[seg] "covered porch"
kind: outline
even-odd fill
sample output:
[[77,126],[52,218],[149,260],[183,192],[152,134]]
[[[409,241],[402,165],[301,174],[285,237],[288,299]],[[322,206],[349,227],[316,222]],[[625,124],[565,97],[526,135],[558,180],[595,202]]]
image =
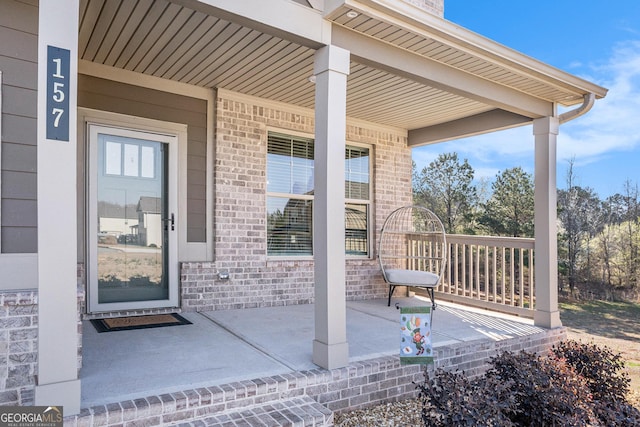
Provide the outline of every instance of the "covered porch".
[[[151,329],[98,333],[88,321],[84,323],[83,345],[84,363],[80,378],[83,384],[82,411],[78,417],[68,420],[71,425],[108,425],[131,421],[155,420],[154,424],[165,424],[202,421],[210,425],[220,425],[227,417],[247,420],[264,410],[272,413],[262,420],[283,415],[292,424],[314,415],[329,422],[332,413],[415,396],[413,381],[422,381],[422,368],[418,366],[400,366],[399,311],[393,306],[387,307],[385,299],[347,302],[347,330],[350,356],[348,367],[326,371],[313,364],[309,341],[313,339],[313,305],[303,305],[183,314],[193,324]],[[482,372],[491,356],[505,350],[544,351],[564,335],[564,329],[548,330],[534,326],[532,320],[441,302],[434,313],[432,335],[436,367],[463,370],[471,375]],[[430,305],[429,299],[418,297],[394,298],[394,302],[404,307]]]
[[[35,403],[59,402],[75,413],[80,392],[82,405],[100,405],[90,416],[119,413],[149,414],[163,402],[157,393],[197,384],[241,384],[249,379],[235,376],[255,366],[248,378],[272,378],[310,371],[318,387],[300,387],[278,380],[264,392],[276,400],[296,393],[345,406],[342,393],[327,384],[346,380],[353,370],[368,383],[378,383],[380,370],[391,369],[406,380],[420,373],[416,367],[400,368],[394,357],[396,310],[364,301],[385,295],[387,289],[380,277],[375,248],[382,222],[391,210],[411,202],[411,147],[533,123],[536,147],[536,227],[535,300],[515,299],[515,284],[502,296],[488,293],[489,267],[481,285],[479,269],[462,271],[471,281],[445,282],[439,292],[529,310],[535,325],[473,320],[483,326],[469,328],[469,319],[443,304],[434,321],[448,327],[437,332],[445,364],[463,347],[470,355],[501,342],[537,349],[562,333],[556,298],[555,153],[559,124],[588,110],[596,97],[603,97],[606,90],[528,58],[400,0],[299,2],[281,0],[268,9],[263,1],[165,1],[65,0],[63,6],[40,3],[39,44],[59,45],[70,51],[71,73],[78,85],[70,85],[71,137],[64,151],[40,137],[37,156],[71,166],[63,172],[47,162],[38,163],[38,212],[58,211],[68,220],[64,225],[42,214],[39,218],[39,378]],[[177,162],[168,179],[174,199],[169,198],[172,250],[167,263],[173,300],[161,310],[181,311],[195,323],[190,329],[209,333],[184,342],[169,329],[144,331],[144,340],[93,336],[87,324],[81,333],[83,366],[78,379],[77,357],[78,317],[141,314],[147,308],[89,312],[72,287],[80,264],[86,268],[89,300],[97,294],[89,282],[97,282],[91,217],[96,218],[88,176],[98,174],[87,159],[91,151],[87,128],[93,123],[170,135],[171,160]],[[269,190],[267,175],[268,139],[273,129],[314,140],[313,171],[313,193]],[[269,196],[313,199],[312,251],[298,256],[276,256],[268,249]],[[358,256],[345,255],[345,193],[333,190],[345,187],[345,147],[348,142],[365,146],[370,159],[369,196],[356,200],[366,215],[366,249]],[[247,361],[231,356],[228,367],[221,370],[215,359],[226,360],[234,346],[256,357]],[[154,382],[144,371],[154,366],[169,372],[170,382]],[[146,342],[145,361],[126,360],[132,346]],[[211,398],[195,398],[201,411],[220,411]],[[213,363],[189,372],[197,364],[187,357],[192,352]],[[113,403],[147,393],[157,397],[125,405]],[[181,364],[160,361],[161,354],[185,354]],[[173,399],[176,414],[189,406],[192,393],[185,393],[187,403]],[[77,10],[52,23],[44,18],[61,10]],[[130,387],[108,393],[111,378]],[[559,116],[558,104],[576,109]],[[375,390],[370,401],[391,397]],[[91,352],[113,339],[108,351]],[[44,109],[46,91],[43,86],[39,103]],[[65,253],[58,250],[61,240],[69,244]],[[135,380],[136,362],[144,376]],[[110,352],[120,357],[98,361]],[[450,332],[457,323],[460,338]]]

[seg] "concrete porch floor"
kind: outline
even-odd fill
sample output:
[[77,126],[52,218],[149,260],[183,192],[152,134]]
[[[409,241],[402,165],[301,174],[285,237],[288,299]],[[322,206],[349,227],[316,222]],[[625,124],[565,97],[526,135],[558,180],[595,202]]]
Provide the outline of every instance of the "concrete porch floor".
[[[87,321],[83,326],[83,366],[80,374],[82,389],[82,407],[87,408],[146,397],[261,378],[319,369],[312,361],[312,341],[314,337],[314,309],[312,305],[289,306],[181,314],[194,324],[160,328],[100,333]],[[386,300],[347,301],[347,314],[350,363],[398,355],[400,334],[398,326],[400,313],[394,306],[419,306],[430,305],[428,299],[414,298],[393,298],[391,307],[387,307]],[[531,320],[440,302],[433,315],[432,340],[434,349],[470,342],[494,342],[538,334],[545,330],[534,326]]]

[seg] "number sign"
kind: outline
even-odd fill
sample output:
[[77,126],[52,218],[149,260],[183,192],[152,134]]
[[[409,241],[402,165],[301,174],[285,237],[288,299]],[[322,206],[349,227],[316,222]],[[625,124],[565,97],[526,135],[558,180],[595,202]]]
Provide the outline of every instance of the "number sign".
[[70,71],[70,50],[59,48],[47,45],[47,118],[46,122],[47,126],[46,134],[48,139],[63,141],[69,141],[69,103]]

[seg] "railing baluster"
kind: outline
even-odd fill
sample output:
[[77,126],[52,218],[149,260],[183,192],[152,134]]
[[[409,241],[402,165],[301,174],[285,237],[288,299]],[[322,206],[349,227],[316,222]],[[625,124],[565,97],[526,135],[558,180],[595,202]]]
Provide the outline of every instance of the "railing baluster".
[[482,299],[481,292],[481,277],[480,273],[481,273],[480,269],[481,247],[480,245],[476,245],[475,248],[476,252],[475,263],[475,272],[476,294],[476,299],[480,300]]
[[501,272],[501,302],[502,304],[506,304],[506,298],[505,300],[506,290],[506,277],[507,273],[506,266],[506,248],[502,246]]
[[455,295],[459,295],[460,276],[459,263],[459,244],[456,243],[455,248]]
[[533,310],[535,305],[534,304],[534,294],[535,296],[534,289],[535,284],[534,277],[534,256],[533,249],[529,249],[529,305],[529,309]]
[[462,280],[462,291],[464,296],[467,296],[466,289],[467,291],[466,278],[467,280],[466,271],[466,257],[467,245],[463,243],[462,248],[462,253],[461,251],[462,259],[462,264],[461,262],[462,268],[461,276]]
[[485,301],[489,301],[489,260],[488,256],[489,256],[488,252],[489,252],[488,246],[484,245],[484,281],[485,297]]
[[519,288],[520,294],[519,301],[519,305],[520,307],[524,307],[524,251],[523,249],[519,249],[520,259],[520,276],[519,281],[520,279]]
[[493,298],[493,302],[497,302],[497,247],[494,246],[493,249]]
[[473,244],[467,245],[466,264],[466,268],[468,283],[469,297],[472,298],[474,297],[474,289],[473,254]]
[[513,306],[515,302],[515,265],[514,258],[515,252],[514,248],[510,248],[510,286],[510,305]]
[[475,245],[476,256],[475,257],[475,272],[476,294],[476,299],[481,300],[481,296],[480,275],[480,266],[481,248],[479,245]]
[[[448,262],[443,273],[443,279],[437,289],[448,295],[450,293],[455,302],[461,299],[469,300],[469,304],[487,308],[503,306],[507,312],[521,314],[532,313],[535,305],[534,254],[534,239],[482,236],[448,235]],[[417,242],[412,246],[416,260],[416,268],[430,270],[433,266],[427,258],[434,255],[434,247],[430,241],[425,240]]]

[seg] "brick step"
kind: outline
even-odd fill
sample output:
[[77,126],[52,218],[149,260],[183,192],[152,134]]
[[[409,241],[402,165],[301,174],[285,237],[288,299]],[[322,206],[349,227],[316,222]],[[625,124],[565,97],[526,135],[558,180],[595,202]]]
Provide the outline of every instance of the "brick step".
[[333,414],[331,410],[314,400],[295,384],[313,386],[318,382],[322,382],[325,375],[309,371],[304,374],[300,373],[269,377],[220,385],[180,391],[85,408],[78,415],[65,418],[65,426],[71,427],[108,426],[130,427],[139,426],[270,426],[333,426]]
[[278,427],[282,426],[293,427],[333,427],[333,412],[308,396],[304,395],[287,399],[279,400],[248,408],[240,408],[219,413],[201,419],[179,424],[179,426],[210,427],[244,426],[249,427]]

